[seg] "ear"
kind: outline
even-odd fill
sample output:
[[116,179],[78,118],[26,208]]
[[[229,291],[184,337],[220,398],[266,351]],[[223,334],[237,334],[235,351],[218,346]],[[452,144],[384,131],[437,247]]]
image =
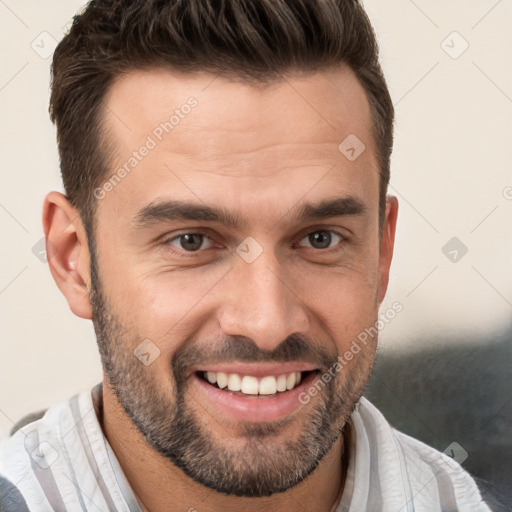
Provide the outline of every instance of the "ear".
[[378,304],[381,304],[385,296],[387,290],[389,279],[389,273],[393,255],[398,209],[398,201],[396,197],[388,196],[386,203],[386,209],[385,216],[380,243],[379,266],[378,293],[377,294]]
[[88,319],[93,318],[89,299],[90,283],[90,258],[87,241],[86,233],[77,210],[69,202],[63,194],[56,192],[50,192],[45,198],[43,210],[43,226],[46,239],[47,260],[53,277],[60,290],[64,295],[73,313],[81,318]]

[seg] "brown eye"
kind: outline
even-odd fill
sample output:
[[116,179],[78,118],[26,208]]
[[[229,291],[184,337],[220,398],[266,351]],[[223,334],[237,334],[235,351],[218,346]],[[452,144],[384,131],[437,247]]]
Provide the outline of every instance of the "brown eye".
[[[343,239],[340,235],[332,231],[326,230],[320,230],[309,234],[300,241],[302,242],[306,240],[308,241],[310,247],[321,250],[330,248],[332,243],[338,243]],[[303,245],[301,242],[299,245]]]
[[209,238],[202,234],[198,233],[185,233],[174,238],[169,242],[173,245],[176,246],[180,249],[190,252],[194,252],[206,248],[202,246],[204,242],[209,240]]

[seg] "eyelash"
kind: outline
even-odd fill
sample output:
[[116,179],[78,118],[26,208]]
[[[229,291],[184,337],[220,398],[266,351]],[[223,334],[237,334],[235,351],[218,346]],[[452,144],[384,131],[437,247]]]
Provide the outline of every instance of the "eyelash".
[[[214,242],[214,240],[204,230],[196,229],[196,230],[184,232],[164,240],[163,244],[173,252],[186,257],[193,257],[210,249],[212,248],[203,249],[199,249],[195,251],[188,251],[184,249],[176,248],[170,243],[186,235],[200,235]],[[316,249],[317,252],[326,254],[340,250],[339,244],[343,242],[347,241],[347,237],[337,231],[329,229],[318,229],[316,230],[310,231],[300,238],[299,242],[313,234],[321,232],[326,232],[335,235],[341,239],[334,246],[324,249]],[[314,250],[316,248],[309,247]]]

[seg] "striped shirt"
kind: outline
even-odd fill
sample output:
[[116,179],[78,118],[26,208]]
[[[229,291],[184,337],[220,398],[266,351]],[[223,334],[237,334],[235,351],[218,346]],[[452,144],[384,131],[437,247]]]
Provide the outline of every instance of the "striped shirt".
[[[105,511],[143,512],[103,432],[98,419],[101,415],[101,383],[90,392],[84,392],[50,408],[41,418],[22,427],[0,444],[0,512]],[[392,428],[379,411],[366,398],[362,397],[350,419],[350,433],[348,444],[349,461],[344,490],[335,512],[486,512],[490,510],[484,502],[474,481],[452,458]]]

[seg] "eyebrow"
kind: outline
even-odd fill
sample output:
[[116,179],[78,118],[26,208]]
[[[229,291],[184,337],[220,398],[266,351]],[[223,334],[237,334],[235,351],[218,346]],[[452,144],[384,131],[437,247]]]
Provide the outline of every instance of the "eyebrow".
[[[162,222],[181,221],[186,220],[208,222],[217,222],[232,228],[243,228],[249,224],[248,220],[238,211],[230,211],[222,207],[215,207],[202,204],[186,202],[177,200],[166,200],[158,202],[153,202],[145,206],[136,214],[135,222],[138,227],[143,227]],[[300,223],[334,217],[363,215],[367,212],[367,208],[361,200],[353,196],[331,199],[326,199],[316,203],[305,203],[294,209],[295,213],[294,219]]]
[[233,228],[246,225],[247,221],[237,212],[231,212],[222,207],[214,207],[196,203],[192,203],[175,200],[168,200],[160,202],[152,202],[141,209],[137,214],[135,218],[135,223],[141,227],[153,224],[167,221],[188,220],[210,222],[217,222]]
[[297,221],[302,222],[341,216],[353,216],[367,214],[367,208],[361,200],[353,196],[348,196],[346,197],[331,199],[327,199],[315,204],[307,203],[300,206],[297,213]]

